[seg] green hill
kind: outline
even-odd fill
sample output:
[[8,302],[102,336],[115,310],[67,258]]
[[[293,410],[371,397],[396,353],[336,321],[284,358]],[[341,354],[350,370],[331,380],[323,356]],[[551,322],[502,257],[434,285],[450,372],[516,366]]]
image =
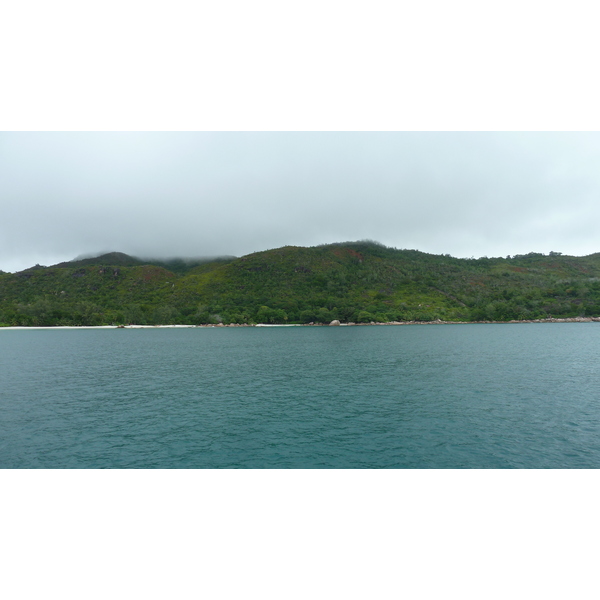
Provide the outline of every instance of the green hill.
[[175,273],[182,274],[186,273],[191,270],[209,264],[219,264],[229,262],[236,258],[232,256],[214,258],[190,258],[188,259],[176,258],[164,260],[158,259],[142,259],[118,252],[111,252],[100,256],[65,262],[54,265],[54,267],[63,268],[71,268],[89,266],[125,266],[129,267],[145,265],[149,264],[162,267]]
[[144,260],[119,253],[112,253],[47,267],[37,266],[15,274],[0,273],[0,323],[4,325],[90,325],[132,323],[141,324],[268,323],[327,323],[334,319],[344,322],[435,321],[523,320],[554,317],[600,316],[600,254],[580,257],[533,253],[504,258],[459,259],[446,255],[433,255],[413,250],[397,250],[372,242],[349,242],[308,248],[289,246],[237,258],[201,259]]

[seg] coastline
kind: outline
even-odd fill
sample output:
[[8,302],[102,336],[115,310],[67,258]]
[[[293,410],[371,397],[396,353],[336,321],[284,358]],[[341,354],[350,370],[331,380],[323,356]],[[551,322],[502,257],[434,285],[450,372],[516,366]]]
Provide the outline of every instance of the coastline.
[[167,325],[114,325],[92,326],[12,326],[0,327],[0,330],[68,330],[95,329],[164,329],[187,328],[216,328],[249,327],[322,327],[339,326],[343,327],[366,326],[395,326],[418,325],[452,325],[475,324],[512,324],[535,323],[581,323],[600,322],[600,317],[572,317],[570,318],[552,318],[528,320],[494,321],[445,321],[441,320],[429,321],[402,321],[359,323],[339,323],[335,324],[325,323],[293,324],[216,324],[194,325],[189,324]]

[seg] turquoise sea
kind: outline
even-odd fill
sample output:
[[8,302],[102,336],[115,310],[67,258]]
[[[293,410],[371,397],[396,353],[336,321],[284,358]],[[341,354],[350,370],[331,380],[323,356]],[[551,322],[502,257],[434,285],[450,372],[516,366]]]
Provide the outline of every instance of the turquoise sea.
[[0,330],[0,468],[600,468],[600,323],[566,323],[562,324],[505,324],[252,328]]

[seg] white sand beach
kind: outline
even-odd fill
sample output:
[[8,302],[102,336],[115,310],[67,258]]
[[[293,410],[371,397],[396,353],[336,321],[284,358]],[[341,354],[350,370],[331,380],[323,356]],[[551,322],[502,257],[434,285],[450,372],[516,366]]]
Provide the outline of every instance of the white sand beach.
[[[244,327],[327,327],[331,325],[326,323],[292,324],[220,324],[193,325],[189,324],[167,325],[115,325],[93,326],[14,326],[0,327],[0,330],[68,330],[99,329],[152,329],[185,328],[221,328]],[[494,321],[403,321],[360,323],[339,323],[340,326],[378,326],[425,325],[440,325],[485,324],[512,324],[535,323],[581,323],[600,322],[600,317],[572,317],[570,318],[551,318],[530,320]]]

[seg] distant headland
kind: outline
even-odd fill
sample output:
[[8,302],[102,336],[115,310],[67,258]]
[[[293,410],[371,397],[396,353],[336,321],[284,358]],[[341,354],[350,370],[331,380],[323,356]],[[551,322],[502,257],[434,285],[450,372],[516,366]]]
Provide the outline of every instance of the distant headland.
[[301,325],[396,324],[499,322],[586,322],[600,320],[600,253],[582,257],[535,253],[497,258],[464,259],[386,247],[378,243],[362,241],[307,247],[288,246],[244,256],[195,259],[143,259],[115,252],[44,267],[38,265],[16,273],[0,273],[0,327],[121,326],[193,325],[197,326]]

